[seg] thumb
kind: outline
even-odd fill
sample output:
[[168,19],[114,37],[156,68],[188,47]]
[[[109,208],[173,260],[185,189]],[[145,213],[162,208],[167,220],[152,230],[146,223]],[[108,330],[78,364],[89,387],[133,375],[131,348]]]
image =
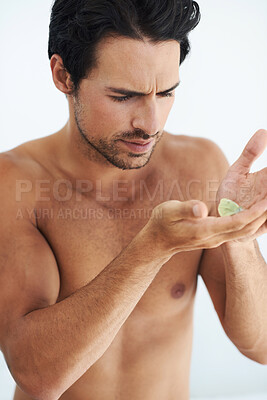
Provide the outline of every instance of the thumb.
[[209,212],[207,207],[205,203],[201,202],[197,202],[193,201],[192,207],[193,217],[196,218],[204,218],[208,216],[208,212]]
[[208,209],[205,203],[197,200],[193,200],[181,202],[181,201],[172,200],[161,204],[161,210],[166,218],[170,220],[170,221],[174,221],[191,218],[202,218],[207,217],[208,213]]
[[267,146],[267,130],[261,129],[254,134],[245,147],[242,153],[236,162],[231,166],[231,170],[234,171],[244,173],[249,173],[253,163],[257,160],[264,151]]

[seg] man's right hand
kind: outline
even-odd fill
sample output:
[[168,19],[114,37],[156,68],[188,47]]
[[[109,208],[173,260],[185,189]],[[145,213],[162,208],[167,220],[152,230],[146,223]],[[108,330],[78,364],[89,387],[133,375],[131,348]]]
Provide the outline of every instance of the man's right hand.
[[[207,206],[203,202],[196,200],[192,200],[183,202],[172,200],[160,204],[154,208],[151,217],[144,228],[144,232],[152,246],[154,245],[156,249],[164,254],[175,254],[182,251],[190,251],[200,249],[204,249],[215,248],[226,242],[240,239],[254,234],[266,220],[267,210],[267,199],[259,202],[249,209],[232,216],[222,217],[209,217]],[[199,210],[198,216],[194,214],[194,208],[196,205]]]

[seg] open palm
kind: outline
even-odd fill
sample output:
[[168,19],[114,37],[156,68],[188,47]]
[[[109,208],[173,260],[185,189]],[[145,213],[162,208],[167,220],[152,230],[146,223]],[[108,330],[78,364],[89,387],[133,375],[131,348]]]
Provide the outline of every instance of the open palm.
[[[222,198],[227,198],[234,201],[244,209],[248,209],[256,203],[262,200],[267,200],[267,167],[255,173],[250,173],[250,170],[253,163],[263,153],[267,146],[267,130],[258,130],[253,136],[247,144],[238,160],[230,167],[226,176],[222,182],[218,190],[216,199],[217,207]],[[267,223],[266,221],[253,237],[253,239],[267,232]],[[267,217],[267,210],[266,212],[266,219]]]

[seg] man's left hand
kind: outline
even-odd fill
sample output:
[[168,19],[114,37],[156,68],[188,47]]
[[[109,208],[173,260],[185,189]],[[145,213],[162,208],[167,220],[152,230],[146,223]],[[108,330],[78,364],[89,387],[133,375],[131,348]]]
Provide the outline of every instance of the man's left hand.
[[[259,130],[254,134],[245,147],[241,155],[238,159],[229,169],[217,192],[216,200],[217,210],[221,199],[223,198],[227,198],[234,201],[244,209],[248,209],[256,203],[267,198],[267,167],[255,173],[250,173],[251,166],[257,158],[258,159],[267,147],[267,130]],[[267,232],[267,210],[265,213],[265,220],[255,234],[239,241],[251,241]]]

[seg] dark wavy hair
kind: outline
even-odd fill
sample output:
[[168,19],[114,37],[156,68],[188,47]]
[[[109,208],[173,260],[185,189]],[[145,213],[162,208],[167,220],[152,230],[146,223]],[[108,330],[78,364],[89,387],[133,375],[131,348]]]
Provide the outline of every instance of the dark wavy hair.
[[155,44],[163,41],[174,40],[180,43],[181,53],[180,64],[184,61],[190,50],[190,43],[188,39],[188,33],[196,27],[200,19],[199,5],[195,1],[189,0],[55,0],[52,9],[49,30],[49,46],[48,51],[49,59],[55,54],[59,54],[63,61],[64,66],[70,74],[75,90],[78,90],[80,81],[88,76],[97,65],[97,45],[103,39],[110,36],[120,36],[140,40],[146,39]]

